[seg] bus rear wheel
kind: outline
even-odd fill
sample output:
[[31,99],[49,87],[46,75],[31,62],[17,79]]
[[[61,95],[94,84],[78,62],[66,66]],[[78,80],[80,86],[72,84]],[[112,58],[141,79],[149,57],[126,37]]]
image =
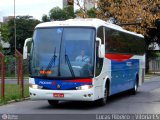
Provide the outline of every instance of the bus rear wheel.
[[54,106],[58,105],[59,101],[57,100],[48,100],[48,103],[53,106]]
[[137,79],[134,85],[134,86],[130,91],[130,93],[131,95],[135,95],[137,93],[138,89],[138,79]]

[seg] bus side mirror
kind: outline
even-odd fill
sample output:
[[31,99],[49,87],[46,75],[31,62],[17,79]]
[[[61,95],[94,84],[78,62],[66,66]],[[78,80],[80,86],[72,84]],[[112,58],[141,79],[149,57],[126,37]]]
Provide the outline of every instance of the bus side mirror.
[[23,52],[23,59],[27,59],[28,57],[28,50],[27,43],[33,40],[31,39],[33,38],[27,38],[24,43]]
[[100,58],[104,58],[105,56],[105,47],[102,43],[101,45],[101,39],[100,38],[96,38],[96,41],[98,45],[98,57]]

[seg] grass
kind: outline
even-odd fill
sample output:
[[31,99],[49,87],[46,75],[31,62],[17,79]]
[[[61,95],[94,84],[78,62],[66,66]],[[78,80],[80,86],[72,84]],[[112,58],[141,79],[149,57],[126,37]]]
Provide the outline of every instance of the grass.
[[145,74],[147,75],[153,75],[160,76],[160,73],[152,72],[148,73]]
[[[5,73],[5,77],[7,78],[7,77],[11,78],[9,77],[13,78],[17,78],[17,74],[15,77],[15,74],[9,74]],[[26,77],[30,77],[29,76],[28,74],[24,74],[24,78]]]
[[[12,100],[18,101],[22,99],[20,92],[20,86],[16,84],[5,84],[5,98],[4,99],[0,99],[0,105],[6,104],[7,103]],[[29,97],[29,85],[24,85],[24,98]]]

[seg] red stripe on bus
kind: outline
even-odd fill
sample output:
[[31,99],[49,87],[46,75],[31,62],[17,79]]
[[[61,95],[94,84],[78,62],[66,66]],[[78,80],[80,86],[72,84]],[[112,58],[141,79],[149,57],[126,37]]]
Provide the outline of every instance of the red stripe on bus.
[[68,80],[64,80],[67,82],[79,82],[92,83],[92,78],[88,78],[84,79],[80,79]]
[[127,60],[131,58],[133,55],[119,54],[106,54],[105,57],[112,60],[119,62],[122,62]]

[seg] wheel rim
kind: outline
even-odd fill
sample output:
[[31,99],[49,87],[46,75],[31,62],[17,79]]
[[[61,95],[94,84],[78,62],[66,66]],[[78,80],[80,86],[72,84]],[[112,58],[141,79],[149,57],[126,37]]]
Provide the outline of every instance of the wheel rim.
[[137,81],[135,84],[135,88],[134,86],[136,92],[137,90]]
[[104,100],[106,103],[107,99],[107,89],[105,87],[104,96]]

